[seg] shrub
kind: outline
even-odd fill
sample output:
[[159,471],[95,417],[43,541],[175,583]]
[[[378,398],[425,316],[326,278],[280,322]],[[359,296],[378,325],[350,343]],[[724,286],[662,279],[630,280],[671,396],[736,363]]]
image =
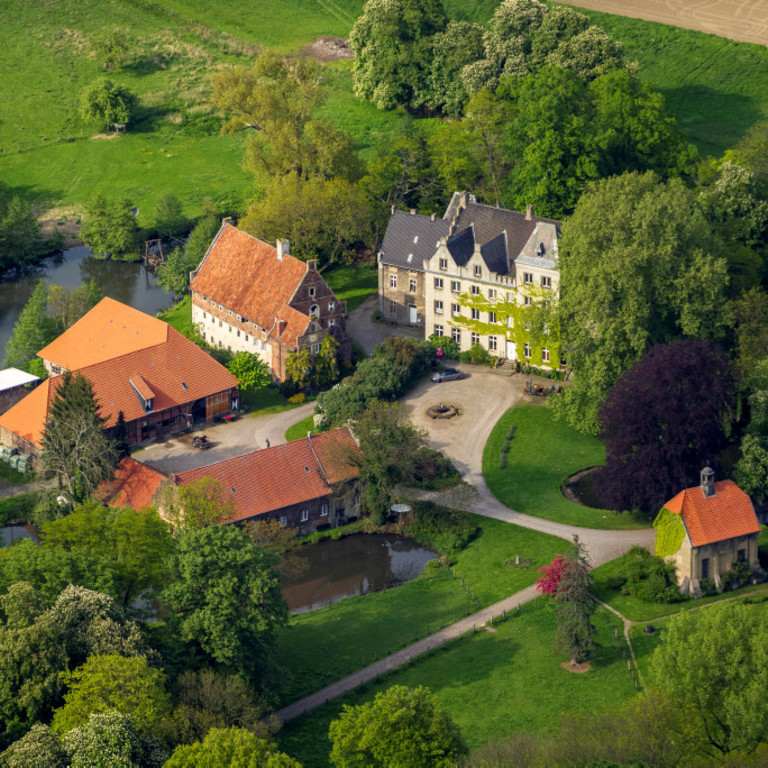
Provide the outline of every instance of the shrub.
[[295,404],[300,404],[304,402],[306,398],[306,393],[300,392],[289,397],[288,398],[288,402]]
[[469,350],[460,353],[459,358],[460,362],[465,363],[470,363],[478,365],[491,365],[494,358],[487,349],[485,349],[481,344],[477,343],[472,345]]
[[639,546],[633,546],[621,559],[621,567],[626,580],[622,588],[622,593],[636,597],[645,602],[658,602],[667,603],[676,602],[686,599],[680,593],[676,584],[674,566],[659,557],[654,557],[646,548]]
[[8,498],[0,499],[0,524],[4,524],[14,522],[27,522],[31,520],[39,498],[39,493],[27,493],[14,496]]
[[460,474],[451,461],[438,451],[427,447],[419,449],[411,468],[411,480],[410,485],[427,490],[436,490],[445,486],[445,481],[452,480],[459,481]]
[[459,346],[451,337],[445,336],[437,336],[433,334],[428,338],[426,342],[429,346],[432,356],[436,355],[438,347],[442,349],[446,358],[452,360],[459,360]]
[[451,554],[461,550],[477,535],[478,527],[471,522],[466,514],[459,511],[440,506],[430,501],[418,501],[413,504],[413,520],[409,530],[410,536],[420,544],[437,550],[444,554]]
[[724,588],[737,589],[746,585],[752,575],[752,568],[748,562],[735,562],[727,572],[723,576],[723,580]]

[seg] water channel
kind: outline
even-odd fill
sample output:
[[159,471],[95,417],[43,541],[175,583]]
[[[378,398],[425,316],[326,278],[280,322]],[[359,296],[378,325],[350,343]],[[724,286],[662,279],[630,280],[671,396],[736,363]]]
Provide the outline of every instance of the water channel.
[[65,250],[61,254],[48,258],[38,266],[18,277],[12,277],[0,282],[0,341],[1,361],[7,343],[19,314],[30,296],[38,280],[42,277],[48,283],[72,289],[78,286],[83,282],[94,279],[105,295],[152,315],[171,304],[173,297],[158,286],[153,272],[147,269],[139,262],[125,262],[95,259],[88,248],[80,246]]
[[302,566],[296,575],[284,580],[283,593],[291,611],[298,613],[308,611],[347,596],[354,596],[395,586],[416,578],[424,569],[429,561],[437,557],[436,553],[421,547],[410,539],[388,534],[356,534],[336,540],[326,540],[302,547],[296,556]]

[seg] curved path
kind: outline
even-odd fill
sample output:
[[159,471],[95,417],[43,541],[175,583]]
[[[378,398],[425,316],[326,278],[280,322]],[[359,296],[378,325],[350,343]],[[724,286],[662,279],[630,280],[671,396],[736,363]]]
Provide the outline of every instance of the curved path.
[[[499,417],[508,409],[520,401],[525,381],[522,377],[510,377],[502,372],[480,371],[470,366],[460,366],[470,374],[465,380],[438,385],[424,381],[401,401],[414,422],[428,431],[431,445],[449,457],[461,472],[464,479],[477,490],[478,496],[469,503],[468,511],[570,540],[576,533],[586,547],[593,566],[617,558],[634,544],[649,546],[653,543],[653,530],[616,531],[591,529],[571,526],[523,514],[507,508],[493,496],[482,475],[482,457],[485,444]],[[535,584],[520,591],[404,648],[285,707],[274,714],[283,722],[287,722],[340,696],[452,640],[481,628],[537,596]],[[460,407],[461,417],[451,420],[433,420],[425,415],[427,408],[443,402]],[[625,636],[629,639],[625,619]]]

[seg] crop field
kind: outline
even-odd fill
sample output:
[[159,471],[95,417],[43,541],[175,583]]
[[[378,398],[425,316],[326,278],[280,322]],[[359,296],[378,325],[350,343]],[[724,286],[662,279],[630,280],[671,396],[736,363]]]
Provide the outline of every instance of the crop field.
[[[247,64],[264,45],[288,52],[300,52],[320,36],[346,36],[364,0],[276,0],[256,6],[243,0],[166,0],[43,0],[32,4],[16,0],[5,0],[0,11],[0,179],[43,209],[55,208],[54,216],[76,215],[97,192],[126,197],[140,210],[139,224],[151,225],[155,199],[171,190],[181,199],[189,216],[198,215],[203,199],[210,196],[221,208],[237,212],[265,183],[242,169],[243,135],[220,136],[220,120],[208,103],[209,75],[224,64]],[[637,19],[589,11],[590,18],[624,43],[628,60],[637,61],[641,77],[663,93],[671,112],[702,152],[718,155],[738,141],[751,124],[768,116],[768,50],[764,47]],[[132,62],[109,76],[138,93],[141,110],[127,132],[115,137],[102,135],[100,126],[84,124],[78,116],[78,101],[83,88],[105,72],[88,44],[94,34],[110,26],[120,26],[129,32],[135,52]],[[324,68],[328,99],[320,114],[352,133],[364,158],[410,119],[401,111],[383,112],[353,97],[350,60],[330,61]],[[445,0],[450,16],[485,23],[497,5],[496,0]]]

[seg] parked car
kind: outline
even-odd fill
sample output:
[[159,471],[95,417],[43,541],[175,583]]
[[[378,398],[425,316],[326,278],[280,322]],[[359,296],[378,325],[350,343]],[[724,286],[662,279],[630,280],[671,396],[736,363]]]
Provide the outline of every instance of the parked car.
[[438,382],[438,383],[447,381],[458,380],[464,378],[465,374],[459,370],[454,368],[447,368],[434,374],[431,378],[432,382]]

